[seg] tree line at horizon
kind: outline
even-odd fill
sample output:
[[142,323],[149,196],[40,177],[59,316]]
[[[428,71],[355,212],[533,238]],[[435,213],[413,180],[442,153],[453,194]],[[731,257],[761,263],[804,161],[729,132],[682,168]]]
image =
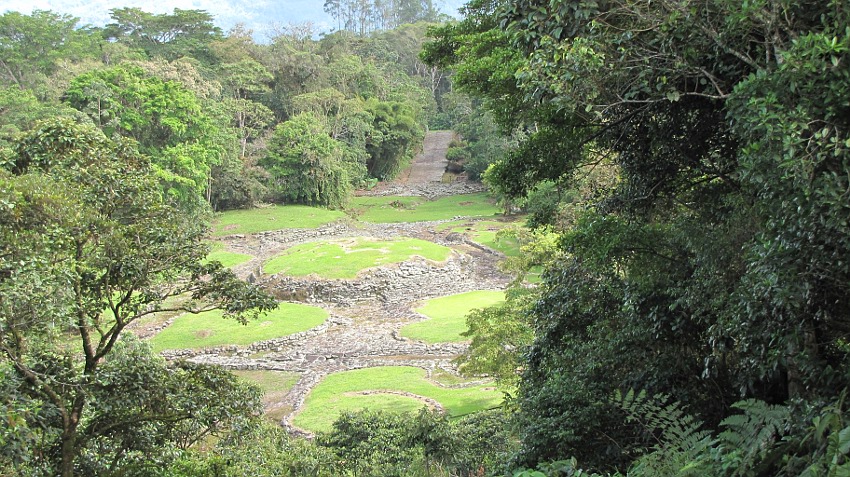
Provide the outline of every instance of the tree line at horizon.
[[[353,189],[392,177],[420,150],[425,129],[450,127],[449,118],[473,116],[468,112],[446,114],[441,104],[469,104],[469,98],[451,92],[449,79],[439,68],[427,66],[418,57],[428,24],[422,21],[437,19],[432,13],[398,17],[418,23],[392,23],[394,29],[370,28],[368,35],[343,30],[323,35],[318,41],[309,25],[291,25],[267,44],[257,44],[241,25],[226,34],[214,25],[212,16],[203,10],[176,10],[170,14],[151,14],[137,8],[111,9],[112,22],[103,27],[79,26],[77,18],[50,11],[35,11],[29,16],[12,11],[0,16],[0,158],[7,160],[13,152],[17,136],[45,118],[66,117],[96,125],[109,137],[132,138],[140,152],[150,157],[169,199],[194,212],[249,207],[260,201],[344,207]],[[393,11],[408,6],[386,4]]]
[[448,15],[440,13],[432,0],[377,0],[373,1],[359,0],[325,0],[323,10],[334,18],[337,30],[347,30],[362,35],[375,31],[394,29],[404,24],[421,22],[438,23],[451,20]]

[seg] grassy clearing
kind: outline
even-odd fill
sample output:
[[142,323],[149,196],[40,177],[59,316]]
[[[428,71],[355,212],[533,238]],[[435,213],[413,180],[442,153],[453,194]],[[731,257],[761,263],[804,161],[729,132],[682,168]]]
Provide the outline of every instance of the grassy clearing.
[[341,219],[347,216],[342,212],[313,207],[294,205],[281,206],[275,205],[268,207],[251,209],[226,211],[220,214],[213,223],[212,236],[220,236],[234,234],[248,234],[266,231],[295,228],[316,228]]
[[469,339],[460,335],[467,330],[466,321],[467,314],[474,309],[483,308],[504,301],[506,295],[501,291],[473,291],[429,300],[423,305],[415,310],[428,317],[425,321],[410,324],[401,328],[401,335],[408,338],[424,341],[428,343],[453,342],[464,341]]
[[369,268],[402,262],[416,255],[435,261],[445,261],[452,251],[447,247],[419,239],[408,238],[389,241],[376,241],[364,239],[354,239],[302,244],[290,248],[264,265],[264,273],[271,274],[284,273],[290,276],[306,276],[312,274],[331,279],[354,278],[359,271]]
[[332,424],[341,413],[367,408],[401,412],[417,410],[425,405],[423,401],[414,398],[392,394],[376,394],[364,395],[355,393],[366,391],[376,391],[405,392],[433,399],[440,403],[450,415],[458,415],[493,407],[501,404],[502,394],[491,387],[481,385],[455,389],[440,387],[427,379],[424,369],[406,366],[392,366],[369,368],[342,372],[329,375],[312,390],[306,399],[304,409],[294,418],[294,424],[299,427],[313,431],[327,431],[331,429]]
[[388,223],[445,220],[458,216],[471,217],[489,217],[498,215],[500,210],[486,193],[477,193],[444,197],[431,201],[418,197],[385,196],[381,197],[356,197],[352,200],[351,207],[355,215],[362,221],[374,223]]
[[227,268],[235,266],[248,261],[254,258],[250,255],[237,253],[226,250],[224,245],[220,242],[210,242],[211,249],[205,260],[206,262],[217,261]]
[[257,320],[249,321],[247,325],[243,325],[232,319],[223,319],[221,311],[217,310],[198,314],[184,314],[175,319],[173,323],[150,340],[153,350],[157,352],[168,349],[191,349],[227,345],[246,345],[256,342],[285,336],[312,328],[324,322],[328,317],[328,313],[321,308],[293,303],[281,303],[278,308]]
[[484,245],[501,252],[507,256],[518,256],[520,252],[520,243],[516,238],[507,236],[497,236],[498,232],[504,229],[518,226],[518,222],[514,221],[509,221],[480,220],[478,221],[454,221],[442,224],[436,228],[436,230],[457,232],[465,235],[475,242]]
[[266,417],[275,422],[279,422],[287,414],[292,411],[290,406],[280,405],[281,401],[296,383],[300,377],[300,373],[279,371],[251,370],[243,371],[231,371],[237,376],[260,387],[264,394],[263,401]]
[[[521,222],[525,218],[517,215],[513,221],[490,221],[486,220],[472,221],[454,221],[441,224],[435,229],[442,231],[450,231],[460,233],[465,235],[475,242],[489,247],[502,253],[508,257],[520,257],[522,244],[514,237],[503,234],[499,237],[499,231],[513,227],[524,227]],[[540,283],[543,267],[534,265],[527,275],[525,281],[529,283]]]

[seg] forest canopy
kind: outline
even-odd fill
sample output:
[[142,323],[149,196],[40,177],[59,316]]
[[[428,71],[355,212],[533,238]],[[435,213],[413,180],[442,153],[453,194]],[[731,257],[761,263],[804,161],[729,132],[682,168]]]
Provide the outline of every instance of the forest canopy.
[[[823,475],[846,472],[846,452],[833,445],[848,428],[844,418],[848,355],[850,211],[850,11],[846,2],[828,1],[801,4],[779,0],[740,3],[721,0],[623,2],[511,0],[467,3],[464,20],[436,28],[423,56],[430,64],[454,71],[454,86],[480,99],[504,130],[513,132],[518,144],[485,172],[485,180],[507,200],[532,204],[538,210],[531,225],[556,231],[559,258],[550,262],[533,299],[517,302],[521,312],[497,315],[533,333],[520,351],[516,423],[522,445],[514,463],[563,476],[583,468],[634,475]],[[469,359],[486,360],[486,331]]]
[[[441,96],[449,90],[448,79],[436,68],[427,67],[417,56],[426,38],[427,21],[438,20],[438,12],[431,5],[384,5],[380,8],[395,19],[361,32],[354,26],[321,36],[308,25],[287,27],[267,44],[256,44],[249,31],[240,26],[223,33],[207,11],[175,9],[172,13],[152,14],[136,7],[110,10],[112,21],[103,27],[81,26],[75,17],[37,9],[31,16],[9,11],[0,18],[0,156],[11,157],[16,134],[29,130],[41,119],[59,116],[94,124],[110,137],[125,137],[137,141],[140,152],[149,156],[160,178],[163,192],[176,204],[194,214],[221,209],[250,207],[260,202],[276,201],[343,207],[353,187],[394,176],[419,150],[426,128],[447,126],[439,113]],[[300,173],[295,171],[321,165],[308,153],[314,146],[273,140],[274,133],[307,112],[323,138],[303,138],[331,143],[341,173],[325,181],[324,174]],[[279,194],[281,184],[295,181],[316,193]],[[280,165],[281,156],[299,164],[294,169]]]

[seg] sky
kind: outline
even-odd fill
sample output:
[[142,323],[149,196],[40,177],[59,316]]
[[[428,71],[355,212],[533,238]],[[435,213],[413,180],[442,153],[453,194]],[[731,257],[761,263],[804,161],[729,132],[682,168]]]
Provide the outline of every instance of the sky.
[[[171,13],[174,8],[206,10],[214,16],[216,24],[226,32],[236,24],[241,23],[254,32],[255,41],[266,42],[284,27],[291,24],[312,23],[318,32],[327,32],[333,29],[335,21],[323,11],[324,0],[168,0],[154,3],[150,0],[0,0],[0,12],[14,11],[29,14],[35,9],[52,11],[80,18],[80,25],[88,24],[101,27],[110,21],[109,10],[124,7],[136,7],[151,13]],[[457,17],[457,10],[465,0],[443,0],[440,11]]]

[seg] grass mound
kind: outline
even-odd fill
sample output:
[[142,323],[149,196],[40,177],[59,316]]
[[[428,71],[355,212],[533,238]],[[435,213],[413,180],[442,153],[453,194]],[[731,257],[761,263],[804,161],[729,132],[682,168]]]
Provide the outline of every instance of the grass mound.
[[[347,371],[331,374],[314,387],[305,401],[304,408],[294,419],[294,425],[315,432],[330,430],[333,423],[341,413],[368,408],[398,412],[413,411],[426,405],[422,400],[411,397],[394,394],[400,392],[433,399],[440,403],[450,415],[459,415],[494,407],[502,402],[502,394],[491,387],[481,385],[462,388],[443,388],[427,379],[424,369],[406,366],[388,366]],[[374,392],[374,394],[360,394],[364,392]]]
[[252,256],[250,255],[231,252],[225,249],[224,244],[217,242],[211,242],[211,250],[206,259],[207,262],[216,261],[220,262],[226,268],[232,267],[251,260]]
[[449,196],[429,201],[420,197],[385,196],[371,197],[356,197],[352,199],[351,206],[360,221],[375,223],[388,223],[445,220],[460,216],[469,217],[489,217],[498,215],[500,211],[491,197],[485,193]]
[[447,247],[419,239],[406,238],[388,241],[378,241],[362,239],[356,239],[309,243],[291,247],[282,254],[264,264],[264,273],[271,274],[284,273],[290,276],[306,276],[312,274],[329,279],[354,278],[359,271],[369,268],[402,262],[414,256],[418,256],[435,261],[445,261],[452,251]]
[[257,320],[249,321],[247,325],[243,325],[234,320],[222,318],[222,312],[218,310],[196,314],[185,314],[176,318],[173,323],[149,340],[153,350],[157,352],[168,349],[191,349],[227,345],[246,345],[256,342],[286,336],[318,326],[328,318],[328,313],[323,309],[306,305],[291,303],[281,303],[276,309]]
[[428,343],[451,342],[464,341],[468,339],[460,335],[467,330],[466,316],[471,310],[494,305],[505,300],[505,294],[501,291],[472,291],[428,300],[425,305],[416,309],[416,311],[428,317],[425,321],[414,323],[404,326],[401,330],[401,335],[408,338],[424,341]]
[[266,231],[297,228],[316,228],[341,219],[347,216],[343,212],[313,207],[294,205],[281,206],[276,204],[274,206],[250,209],[225,211],[219,215],[213,223],[212,236],[221,236],[235,234],[248,234]]

